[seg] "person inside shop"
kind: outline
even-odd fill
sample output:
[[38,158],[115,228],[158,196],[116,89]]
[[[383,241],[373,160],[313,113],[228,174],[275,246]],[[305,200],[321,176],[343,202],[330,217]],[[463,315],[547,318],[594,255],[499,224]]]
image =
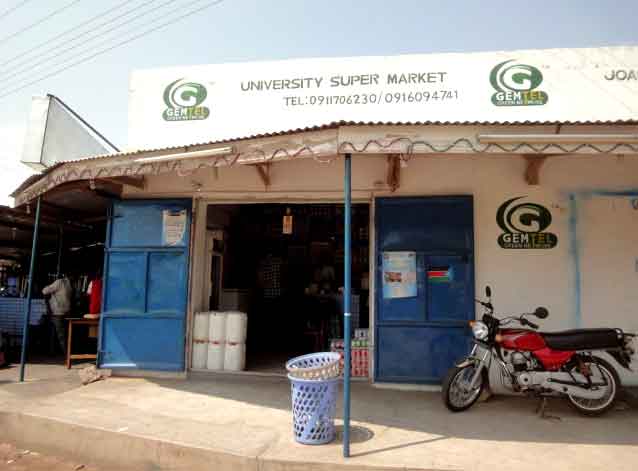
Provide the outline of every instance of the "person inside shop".
[[49,304],[52,316],[51,319],[56,332],[57,340],[63,353],[66,349],[65,319],[71,311],[72,289],[71,284],[69,280],[66,276],[62,275],[52,283],[44,288],[42,292],[45,296],[49,296]]
[[312,272],[313,274],[310,285],[306,289],[306,294],[315,295],[329,295],[335,293],[335,272],[334,267],[331,262],[331,258],[327,255],[323,255],[321,259],[321,263],[315,266]]
[[335,292],[335,271],[334,267],[332,263],[332,258],[327,254],[322,255],[322,263],[318,275],[320,290],[323,294],[330,294]]
[[312,272],[312,279],[310,285],[306,288],[305,293],[307,296],[304,311],[308,313],[306,322],[304,327],[305,331],[316,331],[320,332],[319,343],[325,344],[327,335],[332,332],[337,330],[333,325],[338,322],[336,296],[336,278],[332,255],[325,253],[321,255],[320,264],[316,265]]

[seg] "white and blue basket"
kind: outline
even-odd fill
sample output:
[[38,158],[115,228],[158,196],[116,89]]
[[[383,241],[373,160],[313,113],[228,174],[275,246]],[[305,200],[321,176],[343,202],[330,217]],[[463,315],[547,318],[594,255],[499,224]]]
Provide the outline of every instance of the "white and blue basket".
[[298,379],[319,380],[334,378],[340,376],[340,354],[336,352],[321,352],[317,353],[309,354],[290,359],[286,364],[286,368],[290,376]]
[[334,352],[322,352],[302,356],[289,360],[286,364],[291,384],[293,422],[293,432],[296,441],[303,444],[317,445],[328,443],[334,440],[336,433],[334,422],[335,415],[340,369],[339,365],[340,355]]
[[335,378],[324,380],[305,380],[289,376],[291,383],[293,419],[293,432],[296,441],[303,444],[316,445],[329,443],[335,439],[336,431],[334,422],[336,410],[336,406],[339,378]]

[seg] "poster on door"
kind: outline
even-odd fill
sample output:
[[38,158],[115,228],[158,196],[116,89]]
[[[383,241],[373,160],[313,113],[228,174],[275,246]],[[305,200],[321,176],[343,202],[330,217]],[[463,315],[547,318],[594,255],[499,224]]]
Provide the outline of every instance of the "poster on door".
[[185,244],[184,239],[187,217],[187,210],[171,210],[167,209],[163,211],[162,238],[162,246],[182,246]]
[[416,261],[416,252],[404,252],[383,252],[382,272],[383,276],[383,295],[384,299],[406,298],[417,296]]

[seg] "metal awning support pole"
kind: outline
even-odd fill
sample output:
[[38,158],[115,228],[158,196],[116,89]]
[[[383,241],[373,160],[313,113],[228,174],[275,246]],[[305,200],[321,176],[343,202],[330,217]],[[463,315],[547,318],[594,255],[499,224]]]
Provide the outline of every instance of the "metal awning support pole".
[[61,273],[61,266],[63,247],[63,227],[61,226],[59,227],[58,228],[58,247],[57,258],[56,275],[56,279],[60,277]]
[[344,289],[343,297],[344,313],[344,372],[343,437],[343,453],[344,457],[350,457],[350,390],[351,356],[351,243],[351,213],[352,209],[351,192],[351,154],[345,154],[344,197]]
[[28,331],[31,309],[32,293],[33,277],[37,252],[37,247],[40,218],[41,196],[38,196],[37,201],[34,227],[33,232],[32,249],[31,253],[29,273],[28,277],[27,294],[24,317],[20,366],[20,382],[24,381],[25,366],[28,337]]

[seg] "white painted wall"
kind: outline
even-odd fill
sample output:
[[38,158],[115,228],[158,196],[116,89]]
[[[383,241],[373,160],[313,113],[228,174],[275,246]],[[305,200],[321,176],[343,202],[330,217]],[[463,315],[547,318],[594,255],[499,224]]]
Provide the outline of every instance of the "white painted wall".
[[[580,307],[579,311],[583,326],[599,326],[620,327],[629,332],[638,332],[638,188],[629,191],[627,196],[584,193],[579,195],[575,199],[576,244],[579,256],[580,272]],[[619,366],[622,379],[626,384],[638,384],[638,373],[631,373]],[[638,357],[634,356],[634,370],[638,364]],[[634,348],[638,351],[638,342],[634,341]]]
[[[497,313],[503,315],[530,311],[539,305],[547,306],[551,316],[541,324],[545,330],[599,326],[620,327],[633,332],[638,332],[638,269],[636,265],[638,256],[638,210],[633,209],[632,199],[626,196],[596,196],[600,193],[634,189],[638,194],[638,158],[603,155],[550,157],[542,169],[540,186],[528,186],[524,179],[525,161],[518,155],[433,155],[412,157],[402,171],[400,188],[394,195],[435,195],[468,194],[474,195],[476,288],[480,294],[486,284],[492,285]],[[128,197],[155,197],[189,196],[219,202],[296,201],[341,201],[343,182],[342,158],[322,164],[308,159],[273,164],[271,174],[272,186],[266,190],[255,169],[241,166],[220,169],[216,175],[212,170],[199,171],[185,177],[171,176],[149,177],[147,191],[129,190]],[[558,235],[558,247],[548,250],[504,250],[496,243],[501,231],[496,222],[496,211],[503,202],[517,196],[523,196],[550,209],[554,221],[547,230]],[[386,185],[386,157],[379,155],[355,155],[353,161],[353,186],[355,199],[370,201],[376,196],[390,195]],[[638,385],[638,373],[623,374],[623,381]],[[193,275],[198,274],[197,254],[203,245],[196,239]],[[196,293],[198,282],[193,282],[195,309],[200,301]],[[200,209],[196,217],[205,217],[205,212]],[[196,236],[203,237],[204,231],[198,230]]]
[[589,325],[602,322],[611,326],[621,325],[638,332],[638,188],[633,198],[601,195],[584,195],[577,199],[577,218],[581,276],[581,314],[583,323]]

